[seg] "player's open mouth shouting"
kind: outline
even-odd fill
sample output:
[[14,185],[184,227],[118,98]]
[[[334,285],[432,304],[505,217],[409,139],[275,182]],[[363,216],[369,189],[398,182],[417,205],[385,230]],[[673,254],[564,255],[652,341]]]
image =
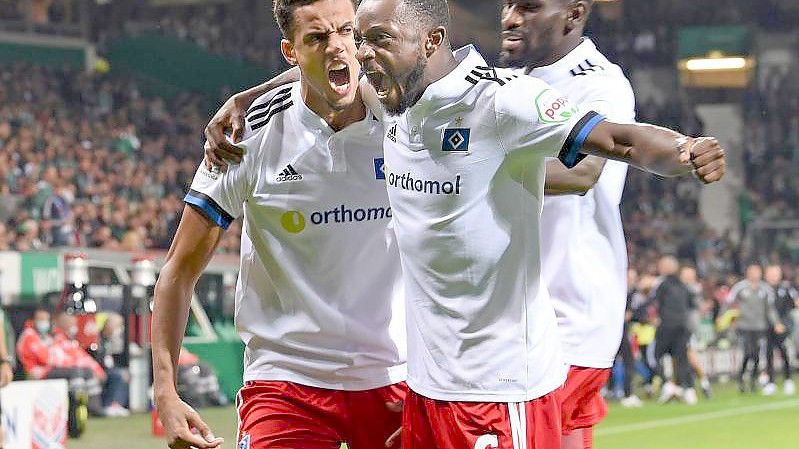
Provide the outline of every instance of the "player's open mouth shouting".
[[329,63],[327,70],[328,80],[333,91],[340,96],[347,96],[350,91],[350,87],[353,86],[350,66],[347,62],[337,59]]
[[382,72],[375,69],[370,70],[366,71],[366,75],[370,83],[375,89],[379,99],[382,101],[387,98],[391,90],[390,85],[390,81],[386,75]]

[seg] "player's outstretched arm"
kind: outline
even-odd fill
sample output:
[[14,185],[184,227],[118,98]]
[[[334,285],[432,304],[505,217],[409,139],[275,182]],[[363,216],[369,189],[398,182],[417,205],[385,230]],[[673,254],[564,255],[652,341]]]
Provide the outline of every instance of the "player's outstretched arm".
[[671,130],[649,124],[620,124],[604,121],[595,126],[587,138],[583,148],[585,153],[626,162],[639,168],[659,175],[668,177],[689,174],[693,170],[698,178],[705,183],[711,183],[721,179],[726,171],[725,153],[716,139],[707,137],[691,138]]
[[[206,127],[204,133],[207,140],[205,146],[205,162],[210,170],[214,165],[223,169],[227,168],[227,160],[239,163],[243,155],[243,150],[234,144],[240,142],[244,134],[246,113],[251,104],[260,96],[276,88],[299,80],[300,75],[299,68],[294,67],[259,85],[238,93],[229,98],[213,117]],[[229,131],[233,143],[229,142],[225,136]]]
[[545,195],[584,195],[598,182],[607,159],[594,156],[588,156],[571,169],[566,168],[559,160],[547,160],[546,168]]
[[[223,234],[223,230],[188,204],[184,209],[183,215],[155,288],[155,303],[152,321],[152,346],[155,404],[167,435],[169,447],[173,449],[182,449],[193,447],[200,449],[211,449],[220,447],[225,440],[215,437],[208,426],[203,422],[198,413],[178,397],[176,385],[177,362],[187,322],[192,293],[199,277],[209,262]],[[197,429],[201,435],[193,434],[191,428]]]

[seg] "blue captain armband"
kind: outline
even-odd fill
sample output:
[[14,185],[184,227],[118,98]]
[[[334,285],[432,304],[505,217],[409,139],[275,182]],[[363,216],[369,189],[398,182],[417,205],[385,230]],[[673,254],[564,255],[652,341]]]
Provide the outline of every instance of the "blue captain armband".
[[563,146],[558,156],[558,158],[566,167],[570,169],[577,165],[585,156],[581,151],[588,136],[597,124],[606,119],[603,115],[593,111],[590,111],[582,118],[577,123],[572,129]]
[[234,221],[234,217],[229,214],[212,199],[212,198],[205,194],[192,189],[191,188],[184,198],[184,202],[195,207],[198,210],[210,220],[226,231],[230,225]]

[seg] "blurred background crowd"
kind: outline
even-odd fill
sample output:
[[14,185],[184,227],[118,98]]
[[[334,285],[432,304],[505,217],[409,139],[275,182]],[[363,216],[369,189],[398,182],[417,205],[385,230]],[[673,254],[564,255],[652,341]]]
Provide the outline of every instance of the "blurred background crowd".
[[[62,247],[95,248],[130,251],[168,248],[183,206],[182,198],[202,158],[203,128],[215,110],[235,89],[234,85],[211,93],[186,88],[168,97],[147,93],[148,80],[98,66],[95,71],[26,62],[11,62],[0,59],[0,250],[28,251]],[[733,230],[710,226],[700,212],[700,184],[692,178],[663,180],[631,169],[622,206],[632,273],[631,296],[644,295],[635,307],[640,321],[649,322],[644,312],[654,299],[654,278],[665,275],[659,261],[664,254],[674,255],[682,267],[695,268],[697,278],[690,283],[697,293],[692,307],[711,328],[735,299],[728,293],[744,276],[748,264],[781,266],[786,284],[799,285],[799,105],[799,72],[794,64],[759,72],[744,90],[723,94],[732,97],[741,109],[743,161],[735,194],[738,212]],[[95,45],[100,56],[115,38],[164,34],[194,44],[207,52],[259,67],[265,80],[286,67],[278,51],[279,34],[263,1],[239,0],[184,5],[180,2],[34,0],[24,1],[0,0],[0,23],[5,30],[83,36]],[[676,79],[677,28],[687,25],[734,25],[745,19],[756,30],[790,33],[799,16],[796,2],[776,0],[719,0],[710,7],[704,2],[679,0],[658,2],[624,1],[623,5],[594,13],[589,34],[608,57],[622,66],[635,83],[637,71],[664,70]],[[705,132],[705,123],[695,107],[695,98],[685,92],[664,97],[638,96],[638,118],[697,136]],[[454,42],[478,40],[487,56],[495,55],[499,43],[497,2],[451,1],[455,17]],[[240,226],[234,223],[218,251],[233,254],[238,252]],[[86,21],[86,10],[103,20]],[[799,60],[799,45],[794,45],[793,61]],[[704,343],[718,340],[712,335]]]
[[[170,99],[142,95],[136,80],[117,73],[88,74],[78,70],[0,61],[0,227],[0,248],[25,250],[67,245],[124,249],[167,248],[181,205],[181,197],[198,163],[203,140],[201,130],[215,107],[231,90],[219,92],[217,99],[190,90]],[[752,260],[794,262],[799,259],[799,229],[774,235],[756,248],[743,248],[744,231],[733,237],[730,232],[708,229],[697,214],[699,187],[693,179],[661,180],[632,170],[623,202],[632,263],[639,269],[652,271],[652,259],[665,252],[698,265],[703,276],[741,273],[741,261]],[[799,78],[796,66],[758,76],[740,97],[747,130],[744,134],[745,184],[739,195],[741,229],[758,220],[789,220],[799,218],[795,205],[799,194],[799,85],[789,82]],[[112,2],[99,2],[90,4],[108,20],[91,22],[89,31],[100,47],[112,37],[159,32],[188,40],[214,53],[259,64],[266,79],[285,67],[279,55],[276,27],[259,27],[257,17],[272,24],[268,9],[257,1],[243,0],[208,5],[154,6],[149,2]],[[589,33],[601,50],[630,73],[653,67],[674,67],[677,23],[684,26],[690,18],[704,25],[739,23],[743,17],[754,18],[758,27],[783,31],[799,13],[799,8],[782,7],[779,1],[747,2],[728,0],[709,9],[698,2],[625,2],[620,13],[593,15]],[[695,135],[703,133],[703,123],[686,94],[665,98],[638,98],[638,118]],[[0,0],[0,18],[52,28],[74,16],[83,2],[44,0],[25,2]],[[476,17],[496,17],[496,4],[453,1],[456,24],[469,23]],[[497,49],[496,28],[484,23],[480,30],[465,26],[455,30],[456,41],[479,37],[487,49]],[[222,251],[236,252],[235,233],[222,247]]]

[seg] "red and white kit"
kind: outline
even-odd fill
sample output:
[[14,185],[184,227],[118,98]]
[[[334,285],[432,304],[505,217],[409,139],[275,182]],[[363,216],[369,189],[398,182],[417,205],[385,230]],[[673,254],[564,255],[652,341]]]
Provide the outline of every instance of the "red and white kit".
[[[503,69],[490,68],[475,49],[467,47],[454,52],[460,64],[454,71],[428,87],[421,99],[402,116],[386,119],[386,179],[402,261],[407,301],[408,333],[408,384],[412,392],[405,406],[404,449],[473,449],[472,437],[484,435],[489,447],[498,447],[487,439],[497,436],[499,447],[549,448],[541,443],[560,436],[558,408],[549,395],[563,384],[567,371],[561,356],[554,309],[541,280],[538,223],[543,199],[545,158],[558,156],[568,165],[574,164],[591,129],[604,119],[600,114],[571,105],[567,99],[544,82]],[[494,411],[495,420],[482,421],[481,406]],[[514,439],[509,425],[516,421],[520,438]]]
[[[542,249],[542,273],[554,305],[566,363],[572,367],[567,382],[561,391],[564,432],[594,426],[606,415],[606,407],[600,393],[618,351],[622,336],[627,286],[627,253],[619,207],[626,178],[627,164],[616,161],[607,161],[598,182],[584,196],[574,195],[546,196],[541,221]],[[543,80],[568,95],[570,100],[595,110],[617,123],[635,122],[635,98],[630,84],[619,67],[608,61],[589,39],[584,38],[580,45],[552,65],[532,69],[528,74]]]
[[[239,448],[258,447],[251,442],[297,434],[321,441],[333,437],[349,442],[352,426],[346,419],[361,419],[377,428],[397,426],[396,414],[381,414],[370,410],[385,388],[406,380],[404,307],[399,258],[395,236],[389,227],[392,213],[388,203],[383,173],[382,125],[370,112],[365,119],[336,132],[305,105],[298,82],[265,94],[248,110],[243,162],[220,174],[201,165],[184,200],[224,229],[237,217],[243,216],[240,273],[236,290],[235,313],[237,329],[245,344],[245,383],[238,403],[242,429]],[[327,421],[325,426],[310,427],[306,424],[334,411],[342,413],[343,421]],[[372,405],[354,406],[352,400]],[[374,445],[382,437],[375,433]]]

